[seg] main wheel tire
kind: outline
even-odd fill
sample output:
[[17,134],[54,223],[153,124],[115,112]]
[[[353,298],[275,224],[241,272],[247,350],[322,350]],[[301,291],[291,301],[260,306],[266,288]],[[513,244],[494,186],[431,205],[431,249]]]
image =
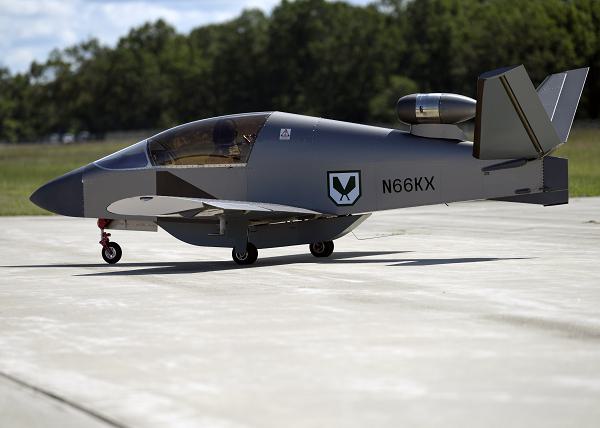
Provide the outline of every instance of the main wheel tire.
[[102,257],[106,263],[113,264],[117,263],[121,259],[122,255],[122,249],[117,243],[113,242],[109,242],[107,247],[102,248],[101,255],[102,253]]
[[326,241],[324,242],[318,242],[310,244],[309,247],[311,254],[316,257],[328,257],[333,253],[334,249],[334,243],[331,241]]
[[236,252],[235,247],[232,251],[232,257],[235,262],[239,265],[249,265],[254,263],[257,259],[258,255],[258,251],[256,247],[252,243],[248,243],[246,248],[246,252],[244,254],[240,254]]

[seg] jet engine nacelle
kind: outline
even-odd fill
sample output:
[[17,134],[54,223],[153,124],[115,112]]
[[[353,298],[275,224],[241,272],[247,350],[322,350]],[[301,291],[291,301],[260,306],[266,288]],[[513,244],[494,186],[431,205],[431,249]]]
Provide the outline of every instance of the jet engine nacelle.
[[424,94],[411,94],[400,98],[396,105],[396,109],[399,120],[407,124],[456,124],[470,119],[474,117],[476,113],[476,100],[462,95],[446,93],[428,93]]

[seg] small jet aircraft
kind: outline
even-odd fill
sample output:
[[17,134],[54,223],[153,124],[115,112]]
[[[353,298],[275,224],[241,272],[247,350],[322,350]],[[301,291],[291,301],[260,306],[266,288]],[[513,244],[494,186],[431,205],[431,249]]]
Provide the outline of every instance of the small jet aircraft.
[[[568,203],[568,160],[549,155],[567,140],[588,71],[587,67],[548,76],[536,90],[522,65],[486,72],[478,78],[476,100],[461,95],[437,93],[407,95],[395,105],[400,120],[411,126],[409,132],[279,112],[246,113],[201,120],[174,127],[49,182],[33,193],[30,200],[44,209],[67,216],[98,218],[101,234],[102,256],[107,263],[117,263],[123,254],[119,245],[109,239],[106,229],[156,231],[159,226],[178,239],[193,245],[231,248],[234,261],[242,266],[256,262],[259,248],[307,244],[315,257],[327,257],[334,251],[333,241],[355,229],[374,211],[478,199],[551,205]],[[474,142],[469,142],[457,124],[475,118]]]

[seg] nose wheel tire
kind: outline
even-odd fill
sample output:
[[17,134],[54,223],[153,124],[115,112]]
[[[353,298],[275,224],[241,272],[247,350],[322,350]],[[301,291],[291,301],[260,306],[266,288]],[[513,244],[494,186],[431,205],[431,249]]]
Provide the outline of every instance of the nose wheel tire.
[[324,242],[318,242],[310,244],[309,247],[311,254],[316,257],[328,257],[333,253],[334,249],[334,243],[331,241],[326,241]]
[[110,264],[115,264],[121,259],[122,253],[121,247],[117,243],[113,242],[109,242],[106,246],[102,248],[101,252],[103,260]]
[[246,251],[242,254],[236,252],[235,247],[232,251],[232,257],[235,262],[239,265],[249,265],[253,263],[257,260],[258,255],[258,251],[256,247],[251,243],[247,243]]

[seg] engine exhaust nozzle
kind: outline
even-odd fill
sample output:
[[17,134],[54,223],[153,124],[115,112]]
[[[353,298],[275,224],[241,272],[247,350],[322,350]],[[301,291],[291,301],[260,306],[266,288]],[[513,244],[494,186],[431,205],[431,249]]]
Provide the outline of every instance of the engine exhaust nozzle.
[[396,109],[399,120],[407,124],[454,124],[466,121],[474,117],[476,113],[476,100],[459,94],[441,93],[420,93],[407,95],[399,99],[396,105]]

